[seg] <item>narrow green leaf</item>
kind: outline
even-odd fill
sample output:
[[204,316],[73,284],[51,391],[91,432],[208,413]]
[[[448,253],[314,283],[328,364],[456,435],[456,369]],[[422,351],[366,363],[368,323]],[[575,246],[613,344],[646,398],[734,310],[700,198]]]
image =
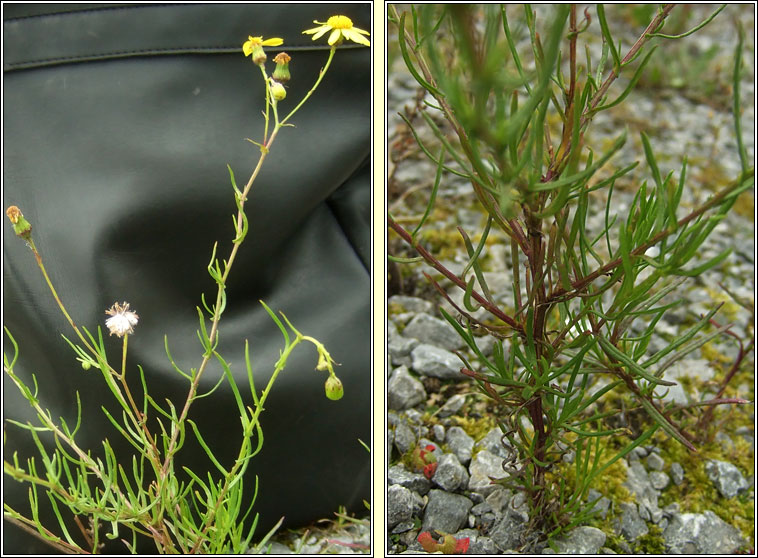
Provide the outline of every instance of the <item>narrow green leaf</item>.
[[609,341],[603,337],[598,335],[597,337],[602,347],[607,354],[613,358],[619,361],[628,368],[629,372],[636,376],[639,376],[652,383],[652,384],[670,386],[677,385],[676,382],[665,381],[657,377],[652,375],[616,347]]
[[681,443],[691,451],[696,452],[695,448],[657,409],[654,404],[644,397],[637,398],[651,417],[667,434]]
[[225,477],[229,475],[229,472],[220,464],[200,433],[194,421],[187,419],[187,421],[190,425],[197,439],[201,446],[204,450],[206,454],[214,465]]
[[601,33],[603,37],[604,45],[607,45],[610,51],[613,61],[613,73],[618,76],[620,72],[621,65],[621,61],[619,53],[615,47],[614,40],[609,28],[605,16],[603,4],[598,4],[596,7],[597,14],[601,29]]

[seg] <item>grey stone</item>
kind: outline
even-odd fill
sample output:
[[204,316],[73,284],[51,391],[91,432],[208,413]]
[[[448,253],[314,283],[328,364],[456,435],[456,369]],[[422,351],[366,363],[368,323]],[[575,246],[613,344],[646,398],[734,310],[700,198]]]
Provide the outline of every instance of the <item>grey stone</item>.
[[485,449],[492,453],[501,457],[506,458],[510,456],[509,450],[502,444],[503,435],[499,427],[493,427],[487,434],[485,437],[475,444],[475,450]]
[[648,454],[648,449],[645,447],[639,446],[635,448],[630,452],[630,459],[640,459],[645,458]]
[[452,451],[463,465],[468,465],[471,460],[472,450],[474,445],[474,441],[459,425],[448,428],[445,438],[445,442],[450,451]]
[[713,460],[709,460],[705,466],[705,470],[709,478],[724,497],[731,498],[748,489],[750,485],[736,466],[728,462]]
[[650,453],[647,457],[646,462],[648,468],[654,471],[663,471],[665,463],[661,457],[655,453]]
[[388,487],[387,504],[387,517],[388,527],[391,528],[404,521],[408,521],[412,516],[414,501],[411,490],[399,485],[393,485]]
[[684,470],[681,464],[675,462],[671,465],[670,469],[670,473],[672,481],[675,485],[679,485],[683,482],[684,478]]
[[553,541],[559,554],[597,554],[605,542],[606,536],[604,532],[597,528],[588,526],[584,526],[575,528],[565,535],[557,538]]
[[391,360],[392,365],[397,366],[411,366],[412,362],[410,354],[413,349],[420,343],[416,338],[408,338],[397,335],[399,336],[388,337],[387,348],[387,353]]
[[417,373],[439,378],[444,379],[462,379],[463,375],[459,372],[463,364],[458,357],[449,351],[427,344],[420,344],[411,351],[412,364],[413,368]]
[[274,542],[270,544],[270,548],[265,551],[270,555],[285,554],[294,554],[293,550],[284,544],[279,542]]
[[432,434],[434,438],[437,442],[444,442],[445,438],[445,429],[443,425],[439,424],[435,424],[432,428]]
[[755,443],[754,438],[754,431],[752,427],[748,426],[744,426],[736,429],[735,433],[741,436],[746,442],[750,444],[752,452],[754,448]]
[[424,511],[421,530],[424,531],[435,529],[445,533],[455,533],[466,523],[469,512],[473,505],[472,501],[463,496],[455,494],[451,494],[442,490],[432,489],[428,495],[428,501]]
[[493,512],[497,517],[502,516],[507,507],[513,498],[512,491],[496,484],[495,488],[486,498],[486,502],[491,508]]
[[411,423],[415,425],[423,426],[423,413],[418,410],[414,408],[411,408],[406,410],[402,415]]
[[463,529],[454,534],[457,540],[469,537],[469,548],[466,554],[475,555],[489,555],[496,554],[497,548],[491,538],[483,535],[475,529]]
[[387,335],[389,341],[400,336],[400,334],[397,325],[391,319],[387,321]]
[[420,298],[402,295],[393,295],[388,300],[388,305],[397,305],[410,312],[431,314],[434,310],[434,305],[430,302]]
[[673,402],[677,404],[688,404],[689,398],[677,380],[681,377],[685,376],[696,380],[695,384],[701,384],[709,380],[713,377],[714,373],[713,369],[709,366],[708,361],[701,359],[683,359],[671,365],[671,366],[664,371],[662,379],[677,382],[678,385],[667,387],[668,392],[662,398],[664,402]]
[[[514,549],[521,544],[522,537],[526,531],[529,518],[528,513],[524,510],[525,506],[514,508],[513,505],[509,505],[500,519],[495,522],[489,530],[487,534],[494,542],[497,547],[502,551]],[[516,499],[515,495],[511,502]]]
[[717,432],[715,436],[715,440],[720,444],[725,453],[731,453],[735,448],[734,442],[730,436],[723,432]]
[[447,492],[453,492],[468,485],[469,476],[465,469],[454,454],[450,453],[445,453],[437,461],[437,468],[431,480]]
[[449,398],[438,411],[438,417],[445,418],[458,413],[464,405],[466,401],[465,395],[460,394],[456,394]]
[[489,503],[485,501],[474,505],[470,512],[476,516],[480,516],[486,513],[492,513],[492,507]]
[[404,416],[396,412],[389,410],[387,414],[387,420],[389,426],[394,426],[405,421],[406,420]]
[[656,490],[661,491],[667,488],[671,481],[670,477],[665,472],[657,471],[653,471],[649,473],[649,479],[651,484]]
[[702,514],[696,514],[690,513],[673,515],[663,533],[667,552],[681,554],[732,554],[746,543],[738,530],[715,515],[712,511],[708,510]]
[[673,502],[662,509],[665,517],[671,517],[676,514],[680,512],[680,506],[678,502]]
[[590,489],[588,493],[588,501],[597,500],[592,509],[597,511],[599,517],[605,519],[608,513],[609,508],[611,503],[609,499],[601,494],[601,493],[594,489]]
[[396,447],[400,454],[404,454],[413,449],[416,443],[416,435],[409,425],[404,422],[399,422],[394,429],[394,442]]
[[639,506],[639,516],[644,520],[650,520],[657,522],[662,517],[662,513],[658,505],[658,493],[651,483],[647,472],[643,466],[639,461],[633,461],[628,465],[627,474],[627,479],[622,485],[635,495],[635,499]]
[[498,479],[505,478],[507,474],[502,467],[503,459],[486,450],[477,453],[472,460],[469,467],[469,471],[470,477],[468,485],[468,489],[472,491],[481,493],[485,497],[495,490],[498,486],[491,483],[491,477]]
[[618,506],[621,510],[621,515],[619,519],[614,520],[615,531],[622,536],[628,541],[632,542],[640,536],[647,534],[649,530],[644,520],[640,517],[637,506],[631,503],[622,503]]
[[420,342],[449,350],[456,350],[465,346],[465,343],[452,326],[447,322],[441,319],[425,314],[417,314],[407,325],[403,331],[403,336],[418,339]]
[[423,474],[409,471],[402,465],[394,465],[388,469],[388,473],[387,477],[389,485],[400,485],[421,495],[426,494],[430,489],[432,485],[431,481],[424,476]]
[[427,395],[422,383],[417,379],[413,377],[404,365],[394,370],[388,382],[388,409],[399,410],[407,409],[425,401]]
[[[495,345],[498,341],[495,337],[490,335],[475,337],[475,342],[481,353],[486,357],[491,356]],[[506,352],[506,359],[507,357],[507,350]]]
[[407,521],[404,521],[399,523],[393,528],[389,531],[393,534],[400,534],[405,533],[415,528],[415,523],[412,519]]

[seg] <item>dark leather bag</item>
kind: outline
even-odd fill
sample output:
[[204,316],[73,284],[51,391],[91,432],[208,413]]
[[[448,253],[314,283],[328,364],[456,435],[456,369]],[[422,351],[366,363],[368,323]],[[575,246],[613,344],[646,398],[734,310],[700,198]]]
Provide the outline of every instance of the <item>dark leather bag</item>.
[[[279,112],[287,113],[312,86],[329,53],[325,37],[315,42],[301,32],[339,12],[351,18],[357,27],[370,30],[370,5],[267,4],[205,5],[11,5],[4,5],[4,206],[17,205],[34,227],[33,236],[58,291],[74,321],[92,330],[104,326],[105,310],[117,301],[128,301],[141,319],[129,341],[128,369],[134,391],[141,395],[137,365],[144,367],[151,395],[161,403],[167,396],[180,408],[187,394],[188,382],[173,370],[164,350],[164,333],[175,362],[186,371],[199,365],[203,350],[196,336],[201,292],[215,300],[216,287],[206,270],[215,240],[220,258],[228,258],[236,210],[226,164],[230,164],[242,188],[258,159],[258,148],[244,139],[262,139],[263,84],[259,70],[240,48],[249,35],[284,38],[284,44],[269,52],[268,70],[277,51],[290,53],[292,78]],[[316,371],[317,352],[308,344],[293,352],[261,415],[265,442],[244,480],[252,497],[256,476],[260,484],[254,511],[260,512],[259,537],[282,516],[291,527],[330,517],[342,505],[359,512],[369,495],[370,456],[357,440],[370,441],[371,377],[370,342],[370,49],[344,44],[320,86],[275,142],[247,204],[250,230],[227,283],[228,304],[220,325],[220,351],[245,388],[244,345],[248,339],[258,391],[267,383],[283,345],[281,334],[258,301],[286,314],[297,329],[322,341],[336,360],[346,396],[337,403],[324,396],[325,372]],[[130,456],[131,448],[106,420],[100,405],[120,414],[98,370],[83,371],[61,334],[74,335],[56,305],[29,250],[4,224],[4,322],[20,345],[17,373],[29,382],[35,373],[42,403],[70,424],[76,423],[76,391],[81,395],[83,425],[76,440],[97,454],[106,435],[119,455]],[[231,390],[225,383],[213,394],[196,402],[190,413],[221,462],[231,465],[239,449],[240,422]],[[5,418],[36,423],[34,414],[13,384],[4,376]],[[5,459],[17,451],[22,464],[37,452],[27,432],[6,423]],[[214,467],[189,434],[177,461],[204,477]],[[4,551],[14,553],[41,551],[26,535],[6,523]],[[6,477],[4,501],[28,514],[28,487]],[[202,377],[201,390],[212,388],[222,372],[215,362]],[[121,340],[106,337],[111,364],[120,361]],[[13,350],[5,337],[5,352]]]

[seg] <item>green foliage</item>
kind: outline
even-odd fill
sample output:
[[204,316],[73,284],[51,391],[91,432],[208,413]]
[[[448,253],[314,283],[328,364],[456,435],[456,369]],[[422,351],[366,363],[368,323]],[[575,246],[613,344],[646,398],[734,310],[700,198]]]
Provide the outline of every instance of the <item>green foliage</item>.
[[[236,383],[230,364],[218,353],[219,323],[227,305],[226,284],[236,256],[248,233],[245,205],[253,184],[278,134],[320,84],[336,52],[334,45],[315,83],[299,103],[283,118],[279,118],[277,97],[272,95],[264,62],[257,63],[266,86],[263,143],[250,141],[259,147],[260,157],[246,185],[240,190],[231,167],[229,171],[237,212],[233,217],[234,233],[231,251],[226,259],[219,259],[215,243],[207,270],[217,289],[212,304],[202,295],[197,311],[199,322],[197,336],[203,353],[197,368],[180,369],[170,352],[168,338],[164,338],[165,352],[173,370],[187,382],[185,401],[157,401],[150,394],[143,367],[127,367],[128,338],[139,318],[126,305],[115,304],[106,325],[123,343],[118,365],[111,364],[99,326],[95,335],[74,323],[55,289],[31,235],[31,227],[15,205],[7,213],[19,235],[26,240],[58,306],[76,335],[74,342],[64,337],[88,375],[97,370],[120,408],[117,413],[101,406],[108,423],[135,449],[132,455],[116,455],[107,437],[100,448],[83,448],[76,437],[84,419],[78,392],[76,425],[69,425],[63,417],[55,419],[40,401],[51,394],[40,393],[33,374],[30,381],[17,374],[18,344],[9,330],[4,331],[13,348],[12,357],[4,352],[4,371],[36,414],[37,424],[6,420],[15,426],[27,430],[39,451],[39,459],[30,456],[23,464],[16,453],[4,462],[4,473],[14,480],[28,484],[31,518],[4,503],[5,518],[50,543],[56,550],[68,553],[99,553],[105,539],[120,540],[128,552],[136,552],[138,539],[152,540],[158,553],[240,554],[264,549],[278,525],[253,545],[258,514],[251,514],[258,491],[258,481],[252,488],[243,482],[252,459],[262,450],[264,437],[259,419],[275,381],[286,366],[291,352],[303,342],[314,344],[318,354],[317,370],[329,373],[325,388],[328,399],[341,399],[344,390],[334,371],[334,361],[324,346],[315,338],[301,334],[281,313],[281,320],[264,302],[260,302],[282,334],[284,345],[268,383],[260,393],[256,391],[247,341],[244,354],[247,387]],[[239,450],[233,463],[220,463],[197,423],[190,418],[190,409],[198,399],[212,395],[224,382],[232,392],[240,419]],[[209,471],[175,470],[176,459],[189,434],[207,454]],[[216,360],[224,373],[209,391],[199,392],[201,378],[211,362]],[[41,524],[39,509],[49,504],[58,522],[54,527]],[[139,372],[141,392],[133,395],[126,376]],[[72,530],[71,517],[79,532]]]
[[[734,204],[739,194],[753,187],[753,169],[748,166],[738,116],[735,120],[736,142],[743,170],[696,209],[682,215],[680,203],[687,180],[687,158],[680,162],[678,174],[662,171],[654,140],[640,132],[646,178],[624,215],[614,210],[614,190],[639,163],[611,166],[628,139],[624,130],[600,153],[586,144],[586,133],[596,115],[626,101],[652,59],[665,59],[667,45],[705,26],[714,16],[678,36],[662,34],[673,5],[653,7],[638,40],[624,53],[601,4],[595,8],[603,41],[601,58],[594,60],[583,46],[592,16],[569,5],[555,5],[550,21],[540,22],[527,4],[520,20],[514,17],[515,6],[422,5],[400,13],[390,6],[390,23],[407,68],[431,99],[419,116],[429,133],[422,134],[409,118],[404,118],[420,148],[438,169],[433,191],[422,219],[411,233],[389,215],[389,227],[439,275],[427,277],[458,314],[441,311],[478,360],[478,368],[461,356],[461,372],[475,381],[480,391],[497,403],[504,443],[515,455],[503,465],[510,475],[500,483],[527,494],[534,528],[552,537],[590,517],[593,502],[587,502],[588,489],[613,465],[660,430],[694,453],[693,436],[678,422],[682,409],[662,400],[672,382],[662,379],[666,369],[728,328],[708,329],[717,307],[659,350],[649,348],[655,328],[666,312],[680,303],[671,298],[683,281],[713,269],[731,255],[729,249],[704,262],[694,263],[705,240]],[[445,172],[466,179],[487,217],[486,225],[474,235],[459,228],[468,259],[461,273],[453,273],[424,242],[423,226],[434,224],[432,208]],[[504,307],[485,280],[483,261],[485,239],[497,232],[509,247],[515,311]],[[637,432],[617,421],[622,409],[603,403],[625,393],[647,418]],[[571,482],[551,474],[567,451],[575,453]],[[739,114],[739,78],[743,40],[740,32],[734,71],[735,114]],[[485,355],[473,330],[487,330],[498,339],[491,354]],[[602,231],[590,233],[586,220],[604,199]],[[441,275],[463,291],[463,304],[456,304],[438,282]],[[692,404],[702,406],[746,402],[716,398]],[[611,88],[622,74],[627,79],[619,92]],[[626,439],[618,448],[604,441]]]

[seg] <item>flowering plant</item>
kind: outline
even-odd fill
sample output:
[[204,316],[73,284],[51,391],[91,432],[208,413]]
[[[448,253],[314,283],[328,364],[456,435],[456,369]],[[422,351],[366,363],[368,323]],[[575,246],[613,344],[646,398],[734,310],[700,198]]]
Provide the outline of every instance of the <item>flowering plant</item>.
[[[10,330],[4,329],[14,351],[4,355],[4,370],[37,415],[38,424],[7,421],[29,432],[39,451],[41,463],[31,457],[23,464],[16,454],[3,462],[6,476],[29,485],[31,518],[5,504],[4,517],[49,543],[59,551],[70,553],[95,553],[102,550],[105,539],[120,540],[127,551],[136,552],[140,538],[150,539],[159,553],[245,553],[251,549],[258,516],[250,516],[253,503],[245,510],[244,475],[253,458],[262,449],[263,437],[260,416],[274,384],[294,349],[303,342],[313,344],[318,355],[316,370],[327,374],[324,389],[328,400],[341,400],[344,389],[335,372],[335,361],[320,341],[297,330],[282,312],[278,317],[262,300],[262,306],[282,333],[284,344],[269,380],[260,394],[255,387],[247,342],[244,357],[250,395],[246,397],[232,374],[231,366],[218,352],[219,324],[226,307],[226,290],[231,270],[249,229],[244,205],[278,134],[316,90],[326,74],[342,38],[368,45],[367,32],[354,28],[348,17],[335,16],[324,26],[331,28],[329,57],[312,87],[288,113],[279,113],[288,94],[285,85],[290,79],[290,56],[280,52],[274,59],[277,68],[269,76],[264,48],[283,45],[283,39],[249,36],[241,49],[260,69],[265,88],[264,131],[260,142],[249,140],[259,148],[259,159],[244,188],[238,188],[231,167],[229,172],[237,210],[230,253],[223,259],[217,257],[215,244],[207,269],[216,286],[215,301],[197,307],[202,355],[198,366],[184,371],[172,358],[167,338],[164,349],[172,368],[188,383],[185,400],[159,402],[150,395],[147,376],[141,366],[128,366],[128,340],[137,331],[140,317],[129,302],[116,302],[105,311],[107,331],[121,340],[122,348],[118,366],[110,363],[100,326],[94,331],[75,323],[53,285],[32,235],[32,226],[16,205],[6,211],[15,233],[27,243],[55,301],[75,334],[74,340],[66,339],[84,370],[98,370],[120,408],[120,416],[102,408],[110,425],[138,451],[129,462],[120,461],[107,439],[102,442],[104,461],[82,446],[76,436],[82,421],[80,398],[76,425],[54,418],[40,400],[46,395],[32,375],[31,382],[15,372],[19,348]],[[197,400],[210,395],[225,381],[234,395],[241,422],[239,450],[233,463],[223,465],[216,457],[189,411]],[[185,467],[177,472],[176,459],[188,435],[193,436],[212,464],[214,473],[197,472]],[[214,360],[224,370],[215,387],[201,394],[200,380]],[[54,527],[42,524],[37,513],[43,499],[48,500],[59,523]],[[40,440],[43,432],[52,434],[56,445],[51,449]],[[142,392],[133,392],[134,383],[126,380],[137,373]],[[263,549],[276,527],[257,542],[257,549]]]
[[[648,171],[647,180],[630,181],[637,163],[608,168],[628,138],[623,130],[600,151],[593,151],[588,131],[595,117],[626,100],[655,51],[649,43],[682,39],[709,23],[722,8],[686,34],[672,35],[661,32],[674,5],[661,6],[625,55],[611,31],[602,5],[596,6],[596,16],[568,4],[553,6],[551,21],[541,28],[533,8],[525,5],[520,29],[515,27],[511,6],[424,5],[402,12],[390,5],[389,17],[397,32],[397,51],[420,88],[417,105],[400,116],[408,127],[396,143],[398,162],[411,156],[402,149],[415,143],[436,169],[418,217],[388,216],[391,282],[402,283],[401,265],[423,264],[429,271],[423,274],[445,301],[439,310],[471,351],[460,355],[461,370],[490,402],[502,434],[504,478],[496,482],[524,494],[531,519],[522,539],[523,546],[555,536],[592,516],[595,501],[587,501],[589,490],[604,471],[661,431],[694,454],[698,428],[690,433],[681,420],[702,408],[749,403],[744,398],[720,396],[675,406],[665,395],[677,383],[664,376],[668,368],[728,329],[728,324],[707,332],[717,308],[696,318],[690,327],[656,350],[650,342],[662,316],[680,303],[670,297],[685,279],[713,269],[729,256],[729,249],[697,263],[700,247],[742,194],[754,186],[754,174],[741,133],[740,103],[743,33],[739,30],[733,74],[736,176],[714,187],[714,195],[686,213],[680,203],[689,176],[687,159],[669,173],[662,172],[652,141],[643,131],[639,136]],[[446,179],[470,185],[470,199],[483,214],[475,236],[458,226],[463,255],[453,266],[423,240],[433,227]],[[502,248],[507,288],[494,289],[489,268],[494,248]],[[617,402],[622,395],[642,418],[636,432],[622,420],[625,410]],[[624,181],[636,191],[627,210],[618,210],[619,185]],[[587,225],[592,211],[599,202],[601,223],[597,231]],[[593,20],[602,35],[602,46],[587,39]],[[570,479],[556,472],[568,461],[572,462]],[[620,90],[613,89],[618,78],[625,74]]]

